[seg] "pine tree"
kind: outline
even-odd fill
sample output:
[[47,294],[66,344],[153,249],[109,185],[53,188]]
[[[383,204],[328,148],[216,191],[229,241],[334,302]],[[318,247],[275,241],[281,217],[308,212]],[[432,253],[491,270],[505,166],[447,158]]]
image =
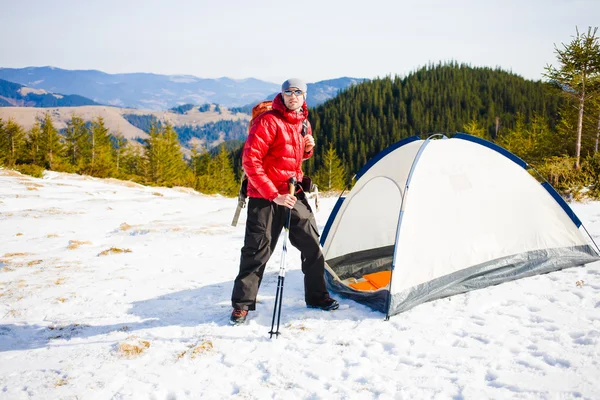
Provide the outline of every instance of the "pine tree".
[[39,139],[42,158],[42,167],[52,170],[61,164],[63,150],[62,137],[54,125],[51,117],[50,112],[46,112],[43,118],[38,118],[38,123],[40,134]]
[[127,152],[129,144],[127,140],[121,134],[113,135],[114,141],[113,139],[114,144],[113,149],[113,158],[115,161],[115,167],[117,176],[121,176],[121,162],[123,155]]
[[25,146],[25,162],[36,165],[41,166],[43,165],[43,153],[41,147],[41,135],[42,135],[39,121],[28,131]]
[[583,118],[588,84],[592,81],[600,76],[600,44],[599,39],[596,35],[598,28],[592,29],[590,26],[587,33],[580,34],[577,28],[576,35],[568,45],[563,44],[563,48],[559,49],[555,44],[555,49],[559,65],[558,69],[549,64],[544,75],[552,83],[559,86],[565,95],[577,97],[579,103],[578,108],[579,112],[578,117],[576,136],[575,155],[576,159],[575,168],[580,169],[580,161],[582,140],[583,122]]
[[177,134],[171,124],[167,124],[163,127],[159,128],[155,125],[151,128],[149,133],[150,137],[146,141],[145,151],[146,171],[146,178],[150,183],[169,186],[178,185],[182,185],[186,180],[187,166],[183,158]]
[[10,167],[14,167],[20,157],[24,147],[25,141],[25,130],[10,117],[5,125],[0,118],[0,163]]
[[74,167],[76,172],[82,172],[85,162],[84,157],[87,146],[87,142],[89,134],[88,130],[82,118],[73,113],[71,119],[67,123],[67,127],[65,132],[66,156],[70,164]]
[[336,152],[332,145],[330,144],[328,149],[323,158],[323,165],[317,172],[315,178],[315,182],[320,189],[325,191],[338,190],[343,190],[346,186],[346,173]]
[[145,161],[144,150],[139,147],[135,147],[130,145],[127,145],[121,155],[119,164],[120,172],[119,176],[128,179],[133,178],[142,182],[144,182],[146,168]]
[[85,172],[90,175],[104,178],[110,176],[114,167],[113,156],[113,150],[110,133],[108,129],[105,125],[102,117],[98,117],[93,120],[88,140],[87,153],[88,154]]
[[208,151],[206,151],[193,157],[193,164],[195,179],[195,189],[203,193],[207,194],[218,193],[217,183],[214,179],[216,175],[215,171],[217,168],[216,164]]
[[476,120],[471,120],[471,122],[467,123],[464,127],[464,129],[465,133],[482,138],[488,140],[490,140],[490,138],[487,132],[486,133],[486,129],[479,125],[478,121]]
[[221,145],[219,151],[215,156],[213,160],[214,167],[213,170],[212,179],[215,183],[217,192],[227,196],[232,196],[236,193],[238,188],[229,153],[224,145]]

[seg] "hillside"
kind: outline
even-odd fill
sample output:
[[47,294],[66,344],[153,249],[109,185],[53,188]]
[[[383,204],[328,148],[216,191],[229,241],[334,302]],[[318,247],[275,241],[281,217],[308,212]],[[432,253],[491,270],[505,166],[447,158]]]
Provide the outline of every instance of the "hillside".
[[102,117],[108,129],[114,133],[120,133],[129,140],[148,137],[145,132],[128,121],[125,116],[137,116],[155,119],[162,122],[167,122],[176,127],[187,126],[200,126],[221,121],[236,121],[246,124],[249,119],[249,115],[238,113],[234,114],[224,107],[218,113],[213,106],[204,112],[200,112],[198,106],[183,114],[170,111],[163,112],[112,107],[108,106],[87,106],[83,107],[61,107],[44,109],[29,107],[0,107],[0,118],[7,120],[11,118],[28,131],[35,123],[37,118],[43,116],[46,111],[50,112],[58,130],[66,128],[66,122],[71,119],[74,113],[88,122],[97,117]]
[[0,107],[7,107],[14,106],[19,107],[23,106],[28,107],[73,107],[99,104],[92,100],[78,95],[66,95],[55,93],[50,93],[42,89],[37,89],[0,79]]
[[425,136],[435,133],[464,131],[466,125],[471,123],[492,139],[507,133],[520,121],[528,125],[538,116],[552,129],[557,125],[559,107],[562,100],[559,95],[548,91],[542,82],[529,81],[517,75],[497,69],[473,67],[452,63],[443,65],[431,65],[420,69],[404,77],[395,76],[376,79],[351,86],[336,97],[311,110],[310,119],[316,133],[318,146],[314,157],[307,164],[308,173],[314,171],[314,166],[320,164],[324,153],[331,144],[343,161],[348,173],[354,174],[373,156],[388,146],[404,138],[415,135]]

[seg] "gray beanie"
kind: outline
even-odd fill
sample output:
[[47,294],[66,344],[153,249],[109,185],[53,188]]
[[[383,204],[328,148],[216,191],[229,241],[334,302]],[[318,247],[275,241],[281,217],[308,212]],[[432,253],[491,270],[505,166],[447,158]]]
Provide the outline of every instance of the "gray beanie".
[[281,92],[282,91],[283,92],[288,89],[293,87],[297,88],[301,90],[305,93],[307,92],[307,85],[303,80],[296,78],[291,78],[287,80],[282,84]]

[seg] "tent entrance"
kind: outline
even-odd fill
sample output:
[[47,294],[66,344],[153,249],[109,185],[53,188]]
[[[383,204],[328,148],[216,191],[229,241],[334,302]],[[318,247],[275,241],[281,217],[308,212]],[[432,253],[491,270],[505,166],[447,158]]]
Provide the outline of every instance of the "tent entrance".
[[328,266],[337,276],[341,283],[357,291],[373,291],[381,289],[389,289],[389,285],[391,277],[392,261],[394,250],[394,245],[384,247],[360,251],[331,259],[327,261]]
[[391,271],[382,271],[380,272],[363,275],[361,279],[349,278],[342,282],[356,290],[363,291],[372,291],[380,289],[387,289],[391,279]]

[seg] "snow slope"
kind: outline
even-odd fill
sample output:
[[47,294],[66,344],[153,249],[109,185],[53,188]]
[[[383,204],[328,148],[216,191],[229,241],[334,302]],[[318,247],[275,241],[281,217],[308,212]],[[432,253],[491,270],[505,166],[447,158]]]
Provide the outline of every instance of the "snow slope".
[[[594,264],[525,279],[428,303],[384,321],[384,315],[352,301],[333,295],[342,303],[339,310],[331,313],[304,308],[299,252],[290,247],[282,316],[282,335],[277,339],[268,339],[282,244],[269,262],[259,297],[258,310],[250,314],[247,326],[229,326],[231,283],[236,276],[245,223],[245,209],[236,228],[229,226],[237,200],[200,194],[186,189],[149,188],[130,183],[49,172],[41,180],[0,169],[0,399],[183,399],[187,398],[226,399],[543,399],[600,398],[600,265]],[[600,202],[572,205],[594,238],[600,241]],[[336,199],[323,199],[317,217],[321,231]]]

